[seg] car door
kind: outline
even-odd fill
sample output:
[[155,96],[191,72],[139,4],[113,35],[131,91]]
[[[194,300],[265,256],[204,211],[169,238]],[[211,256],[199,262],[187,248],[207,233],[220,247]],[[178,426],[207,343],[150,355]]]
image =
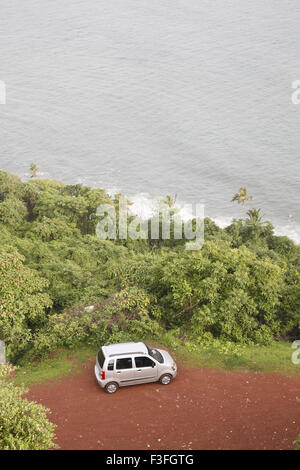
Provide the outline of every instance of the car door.
[[117,358],[116,360],[115,371],[115,377],[118,381],[120,385],[120,386],[133,384],[135,380],[134,369],[134,367],[132,357],[123,357],[121,358]]
[[154,382],[157,380],[158,376],[158,369],[155,361],[146,356],[136,356],[134,357],[135,367],[135,375],[137,383]]

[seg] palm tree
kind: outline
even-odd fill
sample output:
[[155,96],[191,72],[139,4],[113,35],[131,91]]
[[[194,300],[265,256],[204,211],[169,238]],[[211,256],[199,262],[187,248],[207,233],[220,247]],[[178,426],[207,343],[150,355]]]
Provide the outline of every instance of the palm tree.
[[249,195],[247,190],[245,187],[241,187],[239,190],[239,192],[234,195],[232,199],[232,203],[236,201],[240,204],[248,203],[252,200],[252,196]]
[[38,173],[39,169],[35,163],[32,163],[30,167],[31,174],[31,178],[33,178],[37,176],[37,171]]
[[248,218],[246,221],[245,228],[247,231],[247,227],[251,236],[254,240],[257,240],[262,234],[267,233],[268,230],[272,229],[270,222],[266,221],[263,220],[263,215],[261,215],[261,209],[256,209],[254,208],[247,211]]
[[265,223],[265,222],[262,221],[263,215],[261,215],[261,209],[255,209],[255,208],[247,211],[248,219],[249,222],[254,225],[261,225]]
[[168,195],[162,200],[162,204],[169,207],[170,209],[174,207],[176,202],[177,196],[177,194],[173,197],[169,195]]
[[163,213],[169,213],[169,214],[172,220],[174,216],[174,215],[178,213],[180,211],[180,207],[176,207],[177,194],[173,197],[169,195],[168,195],[163,199],[159,202],[159,211]]

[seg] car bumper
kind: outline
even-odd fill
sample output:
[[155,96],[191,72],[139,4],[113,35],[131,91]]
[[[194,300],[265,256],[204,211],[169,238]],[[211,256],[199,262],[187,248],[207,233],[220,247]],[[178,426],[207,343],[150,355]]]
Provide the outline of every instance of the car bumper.
[[96,364],[94,367],[94,370],[95,376],[99,385],[103,388],[104,388],[107,381],[106,380],[102,380],[100,377],[99,369],[98,368]]

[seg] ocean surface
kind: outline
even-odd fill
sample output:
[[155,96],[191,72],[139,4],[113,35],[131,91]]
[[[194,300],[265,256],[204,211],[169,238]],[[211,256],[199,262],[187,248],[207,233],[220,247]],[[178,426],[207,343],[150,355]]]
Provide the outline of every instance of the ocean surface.
[[245,185],[254,199],[249,207],[260,207],[268,220],[272,221],[278,234],[286,234],[300,244],[300,105],[292,104],[292,82],[300,79],[300,0],[163,0],[9,0],[0,0],[0,80],[6,83],[6,104],[0,104],[0,168],[27,178],[30,164],[36,162],[42,177],[106,188],[111,192],[121,191],[136,202],[136,210],[148,211],[153,199],[175,194],[181,203],[205,203],[205,213],[223,226],[233,218],[243,216],[248,209],[231,202],[232,195]]

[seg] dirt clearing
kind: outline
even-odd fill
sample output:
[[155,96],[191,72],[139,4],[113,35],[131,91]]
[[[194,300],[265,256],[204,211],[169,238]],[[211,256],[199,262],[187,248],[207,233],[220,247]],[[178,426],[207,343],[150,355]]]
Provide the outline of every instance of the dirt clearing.
[[46,384],[31,387],[28,398],[43,404],[52,410],[51,420],[57,424],[57,442],[61,449],[168,449],[292,449],[296,446],[292,443],[300,432],[300,405],[296,399],[300,394],[300,378],[256,373],[243,373],[216,371],[200,368],[179,368],[178,376],[170,385],[148,384],[121,388],[115,395],[108,395],[99,387],[94,376],[94,359],[90,359],[80,375],[66,377]]

